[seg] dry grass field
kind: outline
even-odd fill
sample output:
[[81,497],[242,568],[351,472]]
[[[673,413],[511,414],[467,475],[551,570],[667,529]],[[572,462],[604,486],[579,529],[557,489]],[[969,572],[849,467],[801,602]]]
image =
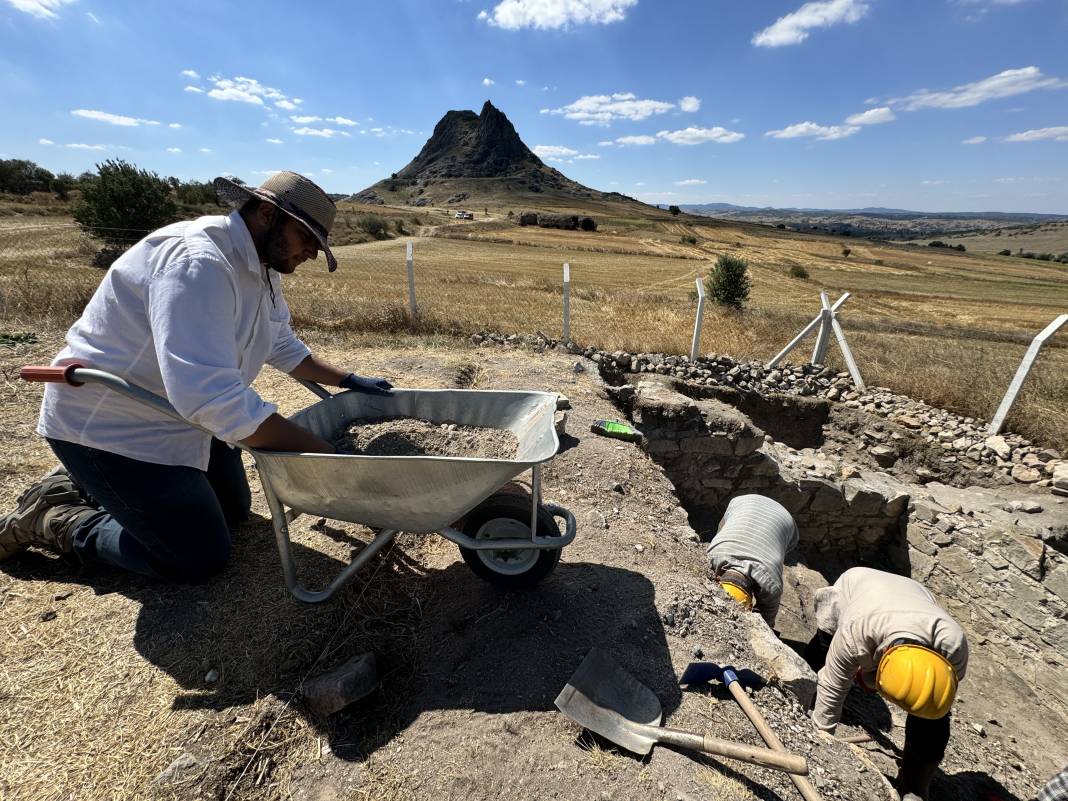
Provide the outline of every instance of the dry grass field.
[[1019,249],[1037,253],[1052,253],[1056,255],[1068,252],[1068,222],[1052,222],[1038,225],[1007,226],[992,232],[980,232],[959,236],[939,237],[948,244],[963,244],[968,251],[996,253],[1006,248],[1015,254]]
[[[298,327],[342,331],[371,331],[461,335],[482,329],[561,336],[562,262],[571,263],[571,335],[575,341],[612,350],[689,352],[695,308],[694,278],[706,274],[720,253],[734,254],[749,260],[753,285],[751,299],[742,313],[707,307],[700,350],[768,360],[819,310],[819,291],[853,293],[840,314],[865,380],[980,419],[992,416],[1031,338],[1058,314],[1068,310],[1068,266],[1030,260],[788,232],[772,228],[689,217],[673,219],[663,211],[635,217],[632,204],[600,204],[596,234],[514,226],[502,208],[472,222],[454,221],[439,210],[342,205],[342,212],[354,216],[370,211],[401,223],[412,236],[338,247],[339,270],[330,276],[320,263],[307,265],[286,280],[286,293]],[[32,330],[37,319],[68,325],[103,275],[88,264],[96,247],[75,228],[11,217],[0,220],[0,327],[5,331]],[[1063,332],[1048,343],[1010,417],[1008,427],[1051,446],[1068,449],[1068,334]],[[408,319],[404,249],[409,238],[414,244],[419,320]],[[789,268],[802,265],[810,278],[791,278]],[[805,342],[792,357],[805,360],[812,345]],[[836,350],[830,364],[840,365]]]

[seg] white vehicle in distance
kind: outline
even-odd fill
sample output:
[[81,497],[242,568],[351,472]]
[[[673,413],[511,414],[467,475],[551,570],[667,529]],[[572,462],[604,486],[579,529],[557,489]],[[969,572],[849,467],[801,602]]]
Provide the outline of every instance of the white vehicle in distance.
[[469,220],[474,220],[474,215],[472,212],[461,210],[457,210],[454,215],[454,219]]

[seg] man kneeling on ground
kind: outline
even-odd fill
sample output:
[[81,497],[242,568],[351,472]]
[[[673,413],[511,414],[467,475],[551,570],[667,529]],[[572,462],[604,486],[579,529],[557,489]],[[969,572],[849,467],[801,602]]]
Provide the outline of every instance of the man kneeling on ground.
[[960,679],[964,678],[968,661],[968,644],[963,630],[923,586],[909,578],[859,566],[845,571],[833,586],[816,591],[815,610],[818,631],[806,648],[805,658],[818,673],[816,701],[812,716],[817,727],[832,735],[840,720],[844,701],[854,681],[867,691],[875,691],[907,712],[904,751],[896,783],[898,791],[906,798],[927,799],[933,774],[943,758],[950,734],[950,711]]
[[782,593],[782,578],[786,554],[798,544],[798,531],[795,521],[786,509],[772,499],[758,495],[742,495],[730,501],[708,550],[708,555],[715,578],[729,595],[748,609],[758,611],[770,627],[774,627]]
[[362,378],[317,359],[291,329],[289,310],[276,274],[288,274],[323,250],[331,273],[337,263],[326,242],[337,210],[332,200],[313,182],[292,172],[280,172],[253,189],[221,177],[214,181],[219,197],[235,209],[232,213],[172,224],[147,236],[113,264],[68,336],[56,364],[78,363],[111,372],[166,399],[186,420],[211,431],[214,437],[98,385],[47,385],[38,427],[63,466],[23,492],[16,510],[0,518],[0,561],[30,545],[73,555],[84,563],[102,563],[155,578],[180,581],[200,580],[221,570],[230,555],[230,526],[246,519],[252,498],[236,441],[253,448],[332,454],[334,446],[282,417],[250,387],[265,362],[300,379],[366,392],[389,392],[390,384],[382,379]]

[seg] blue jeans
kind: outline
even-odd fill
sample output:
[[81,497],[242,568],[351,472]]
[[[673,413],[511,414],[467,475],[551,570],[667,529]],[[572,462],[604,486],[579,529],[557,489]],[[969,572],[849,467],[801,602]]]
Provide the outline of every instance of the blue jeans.
[[222,570],[230,554],[230,527],[247,519],[251,505],[251,494],[239,451],[213,438],[207,472],[192,467],[159,465],[60,440],[47,440],[66,470],[100,512],[81,523],[73,534],[73,551],[83,563],[102,563],[154,578],[186,582],[202,580]]

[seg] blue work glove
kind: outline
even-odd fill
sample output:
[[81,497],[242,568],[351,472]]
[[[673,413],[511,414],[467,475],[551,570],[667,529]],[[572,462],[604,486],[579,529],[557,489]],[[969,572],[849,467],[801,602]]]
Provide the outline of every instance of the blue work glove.
[[371,394],[389,395],[393,385],[385,379],[381,378],[359,376],[353,373],[349,373],[339,384],[340,388]]

